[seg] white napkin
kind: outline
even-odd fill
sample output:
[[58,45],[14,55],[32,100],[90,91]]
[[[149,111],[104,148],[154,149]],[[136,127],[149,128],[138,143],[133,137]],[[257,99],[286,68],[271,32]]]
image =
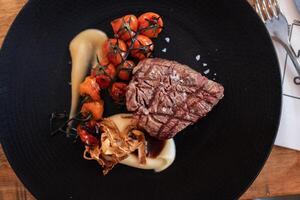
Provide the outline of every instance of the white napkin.
[[[295,76],[298,76],[294,66],[283,47],[275,42],[274,43],[277,53],[279,60],[281,71],[282,80],[283,96],[283,100],[281,120],[279,129],[275,144],[281,146],[293,149],[300,150],[300,85],[296,85],[293,80]],[[300,12],[295,5],[300,4],[300,0],[296,3],[292,0],[279,0],[279,4],[281,8],[283,13],[286,17],[291,29],[290,41],[295,52],[300,53],[300,21],[298,24],[293,21],[300,20]]]

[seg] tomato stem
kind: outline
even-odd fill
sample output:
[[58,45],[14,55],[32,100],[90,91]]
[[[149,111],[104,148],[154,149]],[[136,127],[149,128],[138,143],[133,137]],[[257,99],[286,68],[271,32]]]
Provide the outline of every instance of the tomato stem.
[[[81,112],[78,112],[74,117],[69,119],[66,121],[56,129],[49,134],[52,136],[53,136],[60,132],[66,134],[67,137],[71,136],[73,134],[65,130],[65,129],[69,123],[73,121],[77,121],[83,123],[88,121],[92,118],[92,114],[90,113],[84,118],[81,117],[83,116]],[[65,113],[61,113],[57,114],[58,113],[52,113],[50,119],[50,127],[52,131],[53,129],[53,120],[57,119],[61,119],[62,115],[65,118],[69,116]]]

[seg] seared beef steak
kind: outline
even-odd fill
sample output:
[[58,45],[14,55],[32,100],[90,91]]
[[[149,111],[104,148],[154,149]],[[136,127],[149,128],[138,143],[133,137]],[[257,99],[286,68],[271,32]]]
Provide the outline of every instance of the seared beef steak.
[[139,126],[147,131],[150,135],[159,139],[167,139],[173,137],[177,133],[206,115],[218,102],[223,96],[224,89],[222,85],[208,79],[187,66],[174,61],[156,58],[142,60],[134,69],[132,81],[129,84],[126,96],[126,105],[128,110],[134,112],[134,117],[137,121]]

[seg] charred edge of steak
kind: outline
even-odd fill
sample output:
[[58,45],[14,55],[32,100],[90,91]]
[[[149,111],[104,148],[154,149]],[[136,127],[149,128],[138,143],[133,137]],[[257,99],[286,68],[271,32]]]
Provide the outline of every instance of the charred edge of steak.
[[134,118],[136,118],[139,126],[147,131],[150,135],[159,139],[166,139],[174,137],[177,133],[206,115],[219,101],[223,97],[224,89],[222,85],[208,79],[187,66],[174,61],[156,58],[145,59],[138,64],[134,69],[133,74],[133,78],[129,84],[126,96],[126,105],[128,110],[134,112]]

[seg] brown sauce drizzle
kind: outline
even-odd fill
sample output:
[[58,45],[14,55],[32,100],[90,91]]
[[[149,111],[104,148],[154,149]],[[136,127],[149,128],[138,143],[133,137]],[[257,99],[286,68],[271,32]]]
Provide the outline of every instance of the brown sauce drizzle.
[[[147,147],[146,152],[147,152],[146,155],[148,158],[154,158],[158,157],[158,156],[164,148],[166,143],[166,141],[164,140],[159,140],[155,138],[150,136],[147,134],[145,134],[145,138],[147,142],[146,149]],[[136,151],[132,153],[137,156],[137,151]]]
[[147,157],[154,158],[155,158],[160,154],[164,147],[166,143],[166,141],[164,140],[159,140],[146,134],[145,135],[147,143]]

